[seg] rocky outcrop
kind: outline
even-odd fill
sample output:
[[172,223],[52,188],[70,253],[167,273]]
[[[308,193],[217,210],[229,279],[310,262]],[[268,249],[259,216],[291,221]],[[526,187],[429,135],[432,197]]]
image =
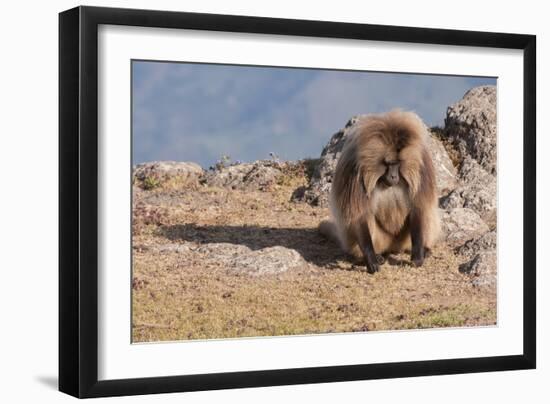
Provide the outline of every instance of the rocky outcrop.
[[446,195],[450,192],[455,189],[458,184],[457,179],[457,171],[446,150],[442,142],[433,135],[428,138],[428,148],[433,161],[436,177],[438,192],[440,196]]
[[[440,206],[446,211],[443,221],[447,231],[455,233],[448,236],[449,245],[457,247],[455,252],[470,259],[459,268],[461,272],[474,274],[474,285],[491,284],[496,280],[496,239],[497,213],[497,166],[496,145],[497,135],[496,86],[483,86],[470,89],[462,99],[448,108],[443,133],[459,152],[460,164],[457,176],[458,186],[440,199]],[[468,218],[455,218],[458,209],[469,209]],[[473,224],[478,220],[470,213],[474,211],[487,227],[486,231],[483,226]],[[468,237],[464,237],[464,227],[469,227],[471,231]],[[454,227],[460,225],[461,229]]]
[[305,267],[307,263],[297,251],[280,246],[268,247],[257,250],[252,250],[246,246],[237,244],[223,243],[210,243],[200,247],[195,251],[205,254],[207,259],[227,268],[233,273],[254,276],[276,274]]
[[251,275],[264,275],[281,273],[305,267],[307,264],[300,254],[295,250],[279,246],[274,246],[254,251],[234,257],[230,262],[230,266],[233,270]]
[[497,191],[496,168],[496,129],[497,125],[496,96],[496,86],[483,86],[473,88],[466,93],[462,99],[448,108],[443,131],[443,135],[457,150],[461,161],[457,175],[458,184],[456,188],[440,199],[440,206],[447,210],[463,207],[474,210],[493,230],[496,226]]
[[138,244],[134,245],[133,249],[141,253],[148,252],[159,254],[199,254],[203,262],[226,268],[229,272],[239,275],[256,276],[278,274],[294,270],[305,268],[307,264],[303,257],[295,250],[280,246],[275,246],[254,250],[245,245],[224,242],[199,244],[193,243],[180,242],[148,245]]
[[466,208],[457,208],[450,210],[441,212],[442,222],[442,231],[444,240],[449,246],[454,248],[462,245],[468,241],[479,237],[489,231],[489,227],[480,217],[477,213],[470,209]]
[[238,190],[252,190],[269,191],[281,178],[287,171],[300,164],[300,162],[281,162],[277,160],[259,160],[252,163],[244,163],[234,164],[227,166],[219,166],[206,172],[201,182],[209,186],[222,187]]
[[456,253],[468,257],[473,257],[481,252],[491,250],[495,250],[497,243],[497,235],[495,230],[483,234],[480,238],[470,240],[456,249]]
[[462,273],[468,274],[472,276],[472,284],[477,287],[486,286],[495,286],[497,279],[497,255],[495,250],[491,250],[487,251],[483,251],[478,254],[471,260],[459,266],[459,271]]
[[491,228],[496,227],[496,200],[497,186],[496,177],[488,173],[481,167],[477,161],[468,156],[464,158],[458,172],[459,185],[448,194],[440,199],[440,205],[443,209],[448,210],[462,207],[471,209],[478,213]]
[[157,161],[139,164],[133,168],[134,181],[138,183],[141,188],[146,189],[152,189],[157,187],[170,180],[172,181],[177,180],[183,185],[197,184],[204,171],[198,164],[191,162]]
[[206,255],[207,259],[212,260],[217,262],[226,261],[240,255],[246,254],[252,251],[247,246],[239,244],[227,243],[222,242],[220,243],[206,243],[200,246],[195,250],[199,253]]
[[496,86],[481,86],[473,88],[466,93],[462,99],[448,108],[445,120],[445,136],[451,138],[463,156],[469,155],[473,158],[490,174],[496,174],[496,150],[497,112],[496,108],[497,100]]

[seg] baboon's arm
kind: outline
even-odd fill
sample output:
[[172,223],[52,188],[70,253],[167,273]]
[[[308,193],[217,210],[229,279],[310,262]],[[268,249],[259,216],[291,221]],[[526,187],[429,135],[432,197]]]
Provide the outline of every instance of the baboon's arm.
[[412,247],[411,250],[411,260],[415,266],[419,267],[423,264],[425,256],[424,242],[423,231],[423,222],[422,211],[418,209],[414,209],[411,213],[409,218],[410,224],[410,230]]
[[362,218],[358,223],[356,227],[357,238],[365,259],[365,263],[367,267],[367,271],[372,274],[378,272],[379,270],[378,258],[374,250],[372,239],[368,224],[366,218]]

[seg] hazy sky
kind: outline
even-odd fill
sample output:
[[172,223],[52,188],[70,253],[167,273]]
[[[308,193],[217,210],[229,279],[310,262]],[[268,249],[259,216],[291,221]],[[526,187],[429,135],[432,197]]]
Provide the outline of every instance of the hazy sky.
[[496,79],[490,78],[337,71],[289,68],[280,68],[134,61],[132,65],[133,73],[133,164],[156,160],[194,161],[207,168],[223,155],[229,155],[232,160],[251,161],[268,157],[271,151],[284,160],[319,156],[323,147],[334,133],[343,126],[351,116],[361,113],[383,112],[396,107],[417,112],[429,126],[442,125],[447,107],[461,98],[468,89],[483,84],[496,84]]

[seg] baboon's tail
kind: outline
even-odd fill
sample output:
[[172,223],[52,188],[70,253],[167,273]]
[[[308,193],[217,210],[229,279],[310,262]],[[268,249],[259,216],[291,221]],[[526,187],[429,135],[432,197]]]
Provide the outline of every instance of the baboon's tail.
[[340,242],[337,231],[337,228],[334,222],[330,220],[323,220],[319,225],[318,229],[319,233],[328,239],[329,239],[339,244]]
[[362,259],[363,255],[357,243],[355,241],[352,245],[347,245],[344,241],[340,239],[340,234],[338,229],[336,225],[333,221],[329,220],[323,220],[319,225],[318,230],[321,235],[339,245],[342,250],[352,255],[358,259]]

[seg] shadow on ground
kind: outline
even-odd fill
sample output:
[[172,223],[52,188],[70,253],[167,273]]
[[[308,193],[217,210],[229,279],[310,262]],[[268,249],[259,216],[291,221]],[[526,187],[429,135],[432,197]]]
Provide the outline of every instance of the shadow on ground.
[[182,241],[203,243],[227,243],[244,245],[253,250],[257,250],[269,247],[280,246],[295,250],[307,261],[318,266],[331,267],[338,261],[349,261],[353,259],[342,251],[336,243],[326,239],[319,234],[316,228],[280,228],[253,226],[212,225],[202,226],[192,224],[183,224],[179,225],[165,226],[160,227],[160,234],[174,242]]

